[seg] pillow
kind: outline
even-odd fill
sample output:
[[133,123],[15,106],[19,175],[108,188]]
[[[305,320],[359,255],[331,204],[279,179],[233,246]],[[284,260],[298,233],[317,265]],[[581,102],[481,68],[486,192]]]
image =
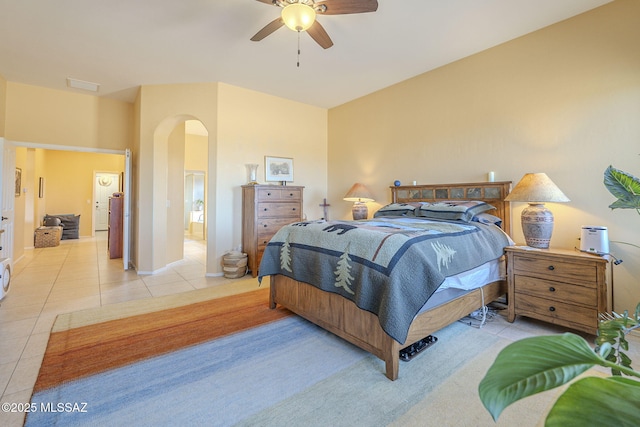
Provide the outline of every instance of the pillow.
[[53,221],[52,218],[56,218],[60,220],[60,224],[63,228],[62,239],[79,239],[79,227],[80,215],[68,214],[57,215],[53,215],[45,214],[44,222]]
[[482,201],[444,201],[435,203],[424,203],[415,211],[416,216],[424,217],[432,219],[451,220],[460,220],[466,222],[470,222],[474,216],[496,208]]
[[486,213],[482,213],[475,215],[472,219],[473,222],[477,222],[487,224],[492,224],[497,226],[501,228],[502,226],[502,219],[496,216]]
[[45,216],[43,223],[43,225],[48,227],[53,226],[59,226],[61,225],[61,221],[60,218],[49,216]]
[[391,203],[381,208],[374,214],[374,218],[378,217],[393,216],[414,216],[414,212],[416,208],[420,206],[420,203]]

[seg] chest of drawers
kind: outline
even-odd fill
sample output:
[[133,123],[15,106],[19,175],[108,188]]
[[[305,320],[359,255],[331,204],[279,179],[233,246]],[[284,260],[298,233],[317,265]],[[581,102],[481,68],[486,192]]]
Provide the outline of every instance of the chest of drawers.
[[508,282],[508,321],[513,322],[518,315],[534,318],[562,326],[595,334],[597,330],[599,313],[608,311],[607,303],[606,270],[607,261],[601,257],[572,250],[552,249],[539,250],[522,247],[506,247]]
[[267,244],[272,237],[282,226],[302,220],[303,192],[303,186],[255,185],[244,185],[242,189],[243,215],[242,238],[243,250],[248,256],[248,265],[253,277],[257,276],[262,255]]

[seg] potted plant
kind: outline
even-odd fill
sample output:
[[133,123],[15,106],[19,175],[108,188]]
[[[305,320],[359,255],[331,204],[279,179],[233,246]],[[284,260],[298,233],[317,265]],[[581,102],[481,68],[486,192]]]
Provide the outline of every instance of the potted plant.
[[[545,421],[545,426],[590,425],[640,426],[640,372],[633,370],[630,359],[625,352],[629,347],[626,337],[629,332],[640,327],[640,303],[631,318],[626,311],[623,315],[603,315],[599,324],[595,350],[580,336],[570,333],[560,335],[531,337],[512,343],[501,351],[479,385],[480,399],[495,421],[507,406],[525,397],[571,383],[555,402]],[[604,185],[617,199],[609,208],[635,209],[640,215],[640,179],[610,166],[604,173]],[[611,369],[612,377],[586,377],[570,382],[596,364]]]
[[617,200],[609,206],[612,209],[620,208],[627,209],[635,209],[640,215],[640,180],[636,177],[630,174],[609,166],[605,171],[604,176],[604,184],[611,194],[617,197]]
[[[596,351],[592,349],[584,338],[572,333],[548,336],[537,336],[517,341],[503,348],[479,385],[479,392],[482,403],[496,421],[506,407],[523,398],[567,384],[581,374],[596,365],[611,368],[612,377],[585,377],[571,383],[551,408],[545,422],[545,426],[640,426],[640,373],[631,369],[631,361],[625,352],[628,348],[626,334],[639,326],[640,304],[632,318],[627,315],[616,316],[600,322]],[[622,374],[637,378],[637,380],[622,376]]]

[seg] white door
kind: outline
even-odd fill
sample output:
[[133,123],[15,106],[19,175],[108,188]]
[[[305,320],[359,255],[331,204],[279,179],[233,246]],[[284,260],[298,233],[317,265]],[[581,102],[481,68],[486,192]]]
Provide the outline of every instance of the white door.
[[17,180],[22,179],[16,167],[16,151],[14,146],[0,137],[0,165],[2,165],[2,172],[0,175],[0,190],[3,194],[0,198],[0,208],[2,219],[0,226],[2,232],[0,235],[0,258],[12,258],[13,254],[14,228],[14,210],[16,193],[21,195],[22,184]]
[[95,228],[94,226],[95,231],[103,231],[108,229],[109,219],[109,199],[114,193],[119,191],[119,174],[115,173],[96,173],[95,176]]

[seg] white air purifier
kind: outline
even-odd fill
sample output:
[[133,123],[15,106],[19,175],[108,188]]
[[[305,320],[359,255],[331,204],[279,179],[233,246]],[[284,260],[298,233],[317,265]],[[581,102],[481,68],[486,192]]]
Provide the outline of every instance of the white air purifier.
[[608,231],[607,227],[601,226],[582,226],[580,249],[582,251],[601,255],[609,253],[609,248]]
[[10,288],[11,276],[11,258],[0,258],[0,280],[1,284],[0,289],[0,301],[4,298],[8,292]]

